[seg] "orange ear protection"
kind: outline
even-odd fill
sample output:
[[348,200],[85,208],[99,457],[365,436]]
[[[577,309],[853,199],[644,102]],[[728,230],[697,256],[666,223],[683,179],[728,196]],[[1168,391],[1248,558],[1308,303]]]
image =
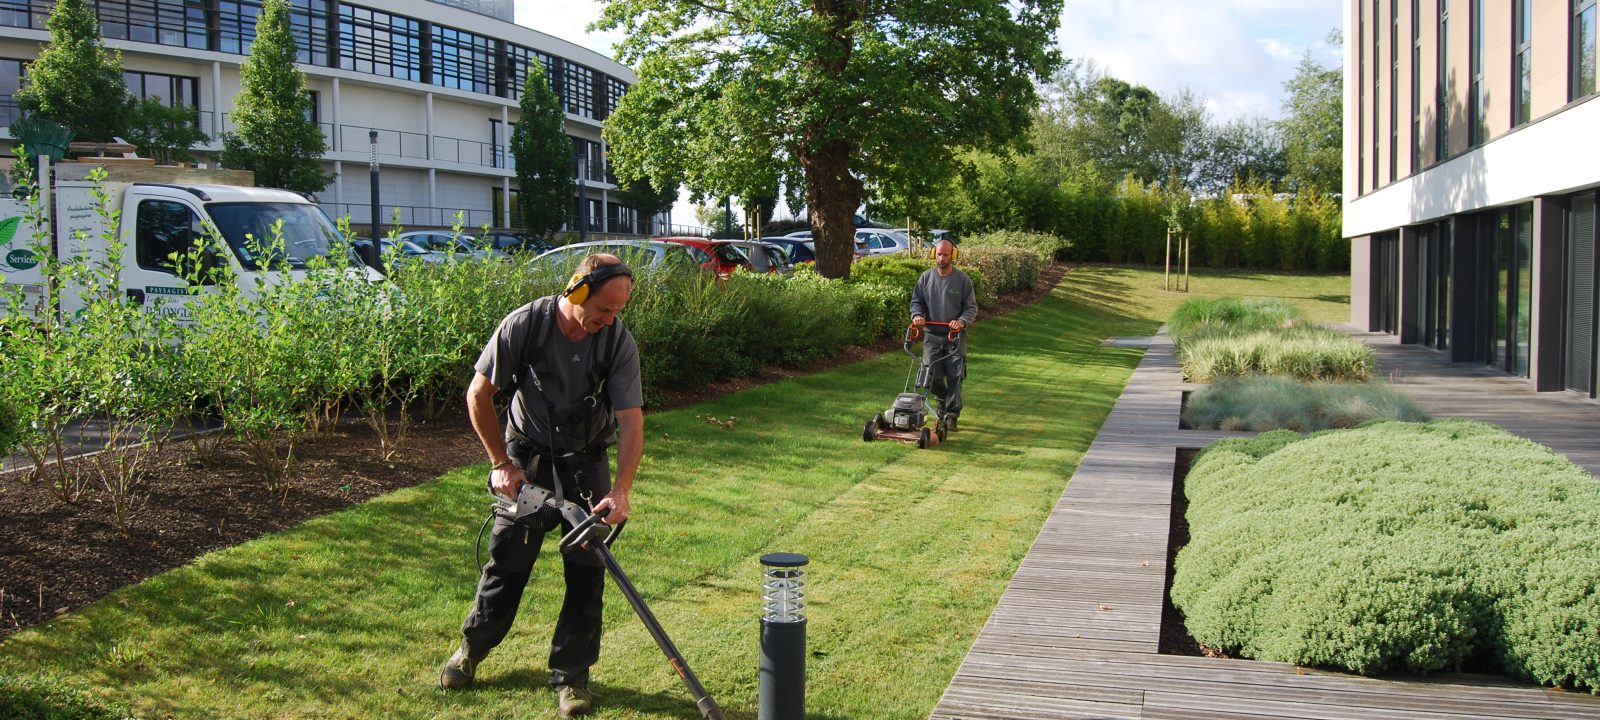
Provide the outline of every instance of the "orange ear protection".
[[619,262],[599,266],[586,273],[581,272],[573,274],[562,294],[571,304],[582,305],[588,298],[592,289],[596,288],[608,280],[621,276],[633,277],[631,269],[624,263]]

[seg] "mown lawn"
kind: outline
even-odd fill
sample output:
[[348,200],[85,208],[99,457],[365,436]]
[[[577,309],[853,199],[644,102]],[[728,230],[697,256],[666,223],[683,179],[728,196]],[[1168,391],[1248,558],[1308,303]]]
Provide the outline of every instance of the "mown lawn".
[[[759,387],[714,402],[647,417],[647,453],[618,557],[708,689],[733,718],[755,718],[760,555],[778,550],[810,555],[808,718],[923,718],[937,701],[1133,369],[1141,351],[1100,346],[1107,337],[1150,334],[1180,301],[1197,294],[1286,296],[1316,321],[1347,321],[1347,277],[1196,274],[1189,295],[1161,292],[1161,271],[1092,267],[1071,272],[1052,295],[1030,307],[974,328],[968,398],[960,432],[936,450],[860,441],[862,424],[899,392],[912,360],[901,352],[814,376]],[[210,555],[0,644],[0,674],[59,674],[136,708],[142,718],[546,718],[555,716],[543,666],[562,584],[551,543],[535,571],[517,628],[481,668],[476,689],[448,694],[435,690],[438,664],[453,650],[476,576],[473,541],[487,509],[481,464],[272,536]],[[606,647],[593,674],[602,718],[697,718],[691,701],[624,600],[608,592]]]

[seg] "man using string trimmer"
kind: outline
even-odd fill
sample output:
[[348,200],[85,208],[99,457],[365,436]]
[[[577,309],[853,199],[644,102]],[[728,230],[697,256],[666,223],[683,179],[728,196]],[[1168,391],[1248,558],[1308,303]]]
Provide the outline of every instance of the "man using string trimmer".
[[[601,254],[584,259],[562,294],[540,298],[511,312],[501,323],[477,361],[466,399],[471,422],[492,463],[488,484],[505,502],[498,503],[488,547],[490,560],[482,567],[473,605],[463,624],[461,645],[441,669],[440,688],[459,689],[472,685],[478,663],[504,639],[513,621],[545,533],[573,523],[554,510],[518,516],[516,500],[527,482],[555,499],[552,509],[567,503],[582,505],[616,530],[607,536],[613,540],[630,513],[629,495],[643,452],[642,388],[637,344],[617,316],[630,299],[633,286],[632,272],[617,256]],[[549,655],[550,681],[562,718],[592,712],[589,670],[599,657],[605,568],[593,552],[563,553],[563,571],[566,588]],[[502,389],[513,389],[508,427],[503,437],[493,398]],[[618,444],[617,475],[613,484],[606,449]]]

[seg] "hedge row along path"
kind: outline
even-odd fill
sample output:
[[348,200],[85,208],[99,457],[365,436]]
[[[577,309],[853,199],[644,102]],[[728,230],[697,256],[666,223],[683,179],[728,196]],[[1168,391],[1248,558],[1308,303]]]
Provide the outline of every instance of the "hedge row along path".
[[[1176,458],[1179,448],[1198,448],[1220,437],[1248,437],[1254,433],[1178,430],[1182,391],[1198,387],[1184,383],[1168,337],[1157,335],[931,717],[936,720],[979,717],[1042,720],[1081,718],[1263,720],[1315,717],[1324,720],[1499,718],[1565,720],[1600,717],[1600,697],[1511,682],[1501,676],[1438,674],[1423,678],[1371,678],[1260,661],[1159,654]],[[1600,428],[1600,406],[1556,393],[1534,393],[1529,384],[1469,364],[1447,363],[1429,349],[1399,345],[1393,337],[1351,331],[1377,351],[1380,374],[1438,417],[1453,416],[1489,422],[1558,451],[1593,473],[1600,469],[1600,449],[1592,442]]]

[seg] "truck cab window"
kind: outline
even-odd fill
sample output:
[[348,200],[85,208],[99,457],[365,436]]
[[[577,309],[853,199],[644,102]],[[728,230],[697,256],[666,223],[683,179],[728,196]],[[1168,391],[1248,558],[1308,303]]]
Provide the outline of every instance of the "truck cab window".
[[143,200],[138,205],[134,252],[138,266],[143,269],[170,272],[174,272],[174,266],[170,256],[174,253],[181,255],[189,251],[193,243],[192,229],[196,219],[189,207],[179,202],[163,200]]

